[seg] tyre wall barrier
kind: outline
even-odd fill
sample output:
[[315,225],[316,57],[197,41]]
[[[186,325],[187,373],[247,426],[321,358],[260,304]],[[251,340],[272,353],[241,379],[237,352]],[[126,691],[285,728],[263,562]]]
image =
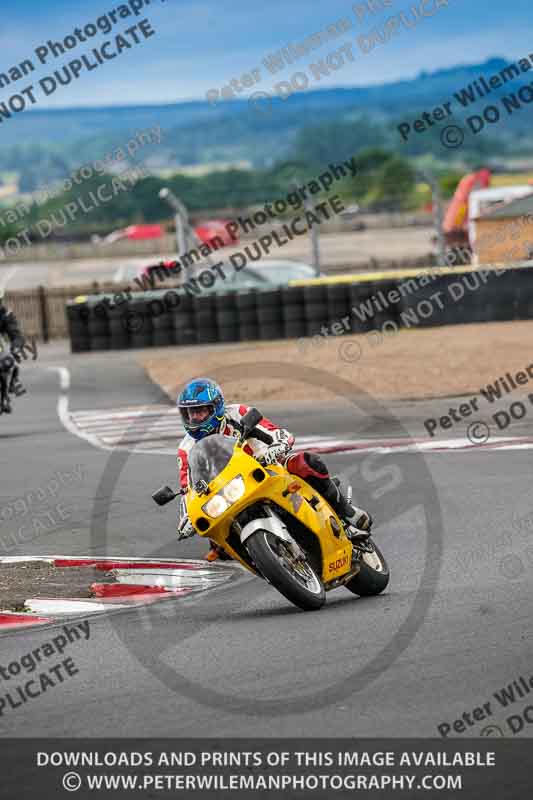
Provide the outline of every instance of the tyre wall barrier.
[[191,296],[179,290],[146,292],[114,306],[112,295],[91,296],[67,303],[66,312],[72,352],[79,352],[226,342],[289,339],[319,335],[337,335],[398,328],[411,328],[479,322],[533,319],[533,267],[522,267],[471,269],[404,274],[375,278],[363,276],[358,280],[328,283],[324,281],[264,290],[229,291]]

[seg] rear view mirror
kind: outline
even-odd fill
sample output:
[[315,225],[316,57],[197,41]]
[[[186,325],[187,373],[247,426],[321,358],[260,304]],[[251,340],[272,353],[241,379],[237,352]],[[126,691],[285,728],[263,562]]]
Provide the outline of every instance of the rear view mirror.
[[170,487],[166,486],[156,491],[152,496],[153,499],[157,504],[161,506],[165,505],[175,499],[178,493],[174,492]]

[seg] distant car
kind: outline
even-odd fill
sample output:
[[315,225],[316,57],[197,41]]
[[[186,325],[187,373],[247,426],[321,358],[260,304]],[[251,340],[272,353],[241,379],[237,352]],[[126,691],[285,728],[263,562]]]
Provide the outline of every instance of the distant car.
[[137,275],[140,280],[146,279],[148,281],[153,278],[154,288],[158,288],[158,283],[167,279],[177,277],[181,274],[181,270],[178,266],[178,262],[174,260],[167,260],[150,265],[146,267],[142,267],[137,270]]
[[288,285],[290,281],[310,279],[323,276],[316,274],[314,268],[305,263],[287,260],[276,260],[264,259],[247,264],[242,270],[230,272],[226,271],[227,277],[223,285],[228,289],[265,288]]
[[[238,271],[226,262],[224,272],[227,278],[223,281],[217,280],[212,291],[229,290],[237,290],[249,288],[266,288],[286,285],[293,280],[304,280],[323,276],[317,275],[312,267],[302,262],[265,259],[253,262]],[[183,273],[179,268],[176,270],[177,261],[166,261],[140,269],[139,277],[143,276],[148,279],[153,276],[154,288],[160,288],[160,282],[165,279],[165,274],[169,277],[177,277],[180,273],[183,280]],[[208,267],[208,263],[196,264],[191,277],[197,275],[199,271]]]
[[[209,246],[213,252],[228,247],[237,245],[239,242],[239,238],[237,234],[228,232],[227,226],[232,220],[217,219],[212,220],[208,220],[196,226],[193,230],[199,243],[194,247],[199,248],[201,244],[205,244]],[[149,279],[153,275],[155,281],[160,280],[164,280],[165,276],[172,277],[177,277],[182,271],[178,266],[176,260],[168,260],[137,269],[137,275],[141,281],[144,278]],[[203,262],[195,262],[194,269],[198,269],[198,264]]]
[[145,265],[147,259],[129,258],[122,262],[117,260],[118,266],[113,265],[113,271],[112,276],[107,280],[116,284],[124,284],[129,283],[137,278],[141,279],[141,275],[148,276],[148,270],[152,268],[152,263],[148,269]]
[[217,219],[212,220],[208,220],[196,226],[194,230],[197,237],[202,243],[207,244],[215,250],[225,246],[233,246],[239,243],[239,236],[235,233],[231,233],[227,230],[227,226],[231,223],[231,220]]

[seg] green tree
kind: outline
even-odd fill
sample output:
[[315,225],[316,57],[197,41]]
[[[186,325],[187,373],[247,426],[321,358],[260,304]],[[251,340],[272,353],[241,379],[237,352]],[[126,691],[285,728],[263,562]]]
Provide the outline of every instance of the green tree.
[[366,199],[371,192],[376,182],[376,174],[391,157],[391,153],[385,150],[378,148],[368,148],[358,153],[356,160],[357,173],[354,177],[346,180],[345,185],[346,190],[355,198],[360,202],[364,204]]
[[442,193],[445,198],[449,198],[453,196],[459,182],[465,173],[451,172],[447,172],[439,178],[439,186]]
[[401,209],[408,208],[412,205],[415,186],[415,172],[407,160],[395,155],[390,158],[381,166],[376,175],[376,180],[368,198],[369,203],[377,208],[384,209]]
[[373,147],[379,147],[386,144],[386,136],[383,128],[373,123],[367,118],[363,116],[351,121],[329,122],[303,128],[296,137],[289,158],[301,159],[310,164],[321,166],[349,159],[363,150]]

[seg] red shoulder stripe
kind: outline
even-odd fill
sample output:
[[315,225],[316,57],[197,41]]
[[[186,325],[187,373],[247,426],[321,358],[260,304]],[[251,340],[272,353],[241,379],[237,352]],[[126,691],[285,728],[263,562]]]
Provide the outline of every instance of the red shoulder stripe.
[[180,485],[183,489],[188,487],[188,459],[187,452],[182,449],[178,449],[178,457],[180,460],[180,466],[179,477]]
[[263,417],[258,424],[268,430],[278,430],[279,426],[276,425],[271,422],[268,418],[264,417]]

